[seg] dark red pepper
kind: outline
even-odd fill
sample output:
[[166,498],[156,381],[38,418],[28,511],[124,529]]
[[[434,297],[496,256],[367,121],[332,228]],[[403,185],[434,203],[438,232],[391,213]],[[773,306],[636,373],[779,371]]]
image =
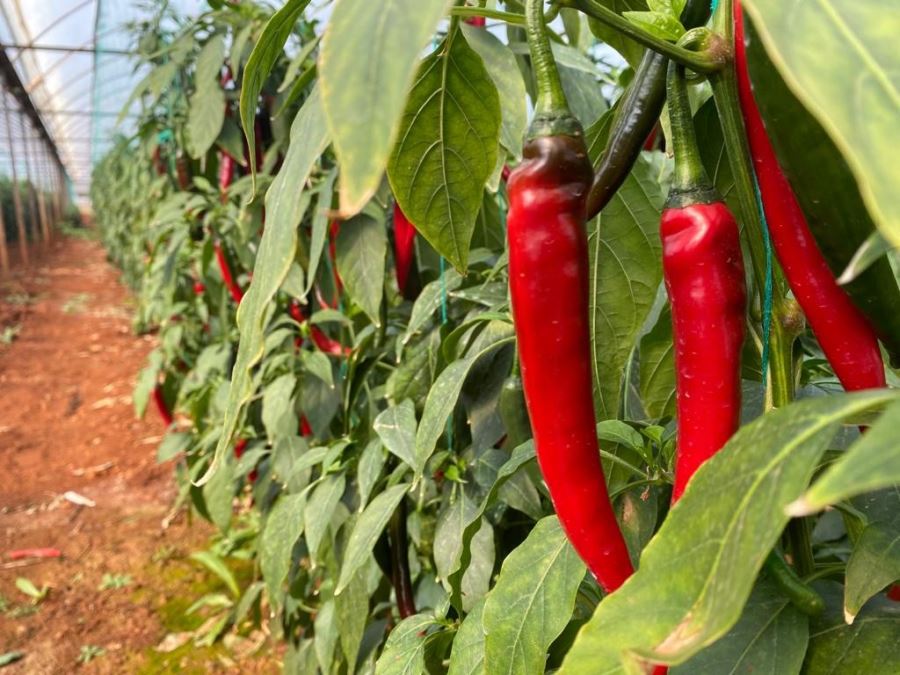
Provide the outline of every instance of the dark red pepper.
[[772,242],[789,285],[825,355],[846,390],[857,390],[885,387],[884,365],[875,331],[867,319],[838,284],[814,238],[798,201],[779,163],[753,95],[747,64],[743,19],[740,2],[734,2],[735,37],[735,62],[740,100],[751,152]]
[[394,234],[394,256],[397,281],[402,296],[407,299],[414,299],[413,288],[415,284],[411,283],[411,274],[415,265],[415,244],[416,230],[395,201],[393,214]]
[[683,67],[669,66],[668,98],[675,158],[674,182],[661,220],[664,277],[672,311],[676,373],[677,448],[673,502],[680,497],[693,473],[729,440],[739,425],[741,394],[740,361],[745,329],[746,293],[739,229],[735,219],[709,180],[701,162],[687,96]]
[[165,400],[165,397],[163,389],[161,385],[157,385],[153,391],[153,399],[159,414],[166,426],[171,426],[174,420],[173,416]]
[[541,0],[528,0],[526,7],[526,29],[539,90],[535,114],[525,142],[522,162],[511,174],[508,187],[509,202],[508,233],[510,289],[524,391],[534,435],[539,464],[561,524],[573,546],[606,591],[614,591],[631,575],[633,567],[609,498],[600,459],[593,402],[589,317],[589,270],[586,231],[586,198],[594,176],[580,125],[568,110],[547,37]]
[[221,194],[221,198],[223,202],[227,201],[227,192],[234,180],[236,172],[236,167],[237,163],[233,157],[227,153],[222,152],[220,156],[219,173],[218,177],[219,181],[219,189]]

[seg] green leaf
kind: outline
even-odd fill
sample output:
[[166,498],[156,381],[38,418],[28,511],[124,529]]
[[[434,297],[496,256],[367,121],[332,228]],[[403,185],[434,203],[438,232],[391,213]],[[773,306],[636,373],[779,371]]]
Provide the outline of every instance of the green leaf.
[[483,624],[484,601],[480,601],[465,618],[460,626],[454,639],[450,659],[448,675],[480,675],[484,674],[485,644],[485,638]]
[[328,174],[319,193],[312,221],[311,230],[309,260],[306,285],[304,292],[304,297],[312,289],[327,237],[334,186],[337,178],[337,171],[335,167]]
[[900,401],[891,404],[879,419],[850,448],[837,462],[833,464],[799,500],[789,506],[789,514],[798,516],[810,514],[854,496],[900,483],[900,454],[896,449],[896,430],[900,420]]
[[[256,188],[255,116],[259,97],[265,83],[282,53],[285,44],[301,14],[311,0],[288,0],[285,4],[269,19],[251,53],[246,65],[242,82],[240,101],[240,117],[249,148],[250,168],[253,179],[253,190],[255,194]],[[293,142],[289,149],[293,149]]]
[[262,420],[270,443],[274,444],[279,438],[294,436],[297,429],[297,423],[293,393],[296,386],[296,377],[291,373],[286,373],[268,384],[263,391],[262,404]]
[[429,392],[416,436],[416,458],[415,462],[416,478],[420,476],[433,452],[439,439],[444,432],[447,420],[454,410],[464,383],[471,369],[479,359],[505,344],[509,344],[513,338],[501,338],[478,353],[452,363],[444,369]]
[[500,140],[504,147],[517,158],[521,158],[522,142],[527,124],[527,94],[521,71],[518,67],[514,53],[495,36],[491,32],[478,27],[463,24],[461,28],[468,44],[481,56],[485,66],[498,91],[501,110],[501,131]]
[[402,621],[391,631],[383,652],[377,663],[376,675],[420,675],[427,672],[425,666],[425,649],[429,640],[436,634],[426,635],[426,630],[438,624],[432,616],[417,614]]
[[[659,220],[664,198],[656,181],[652,178],[649,164],[640,158],[632,172],[599,217],[588,224],[588,240],[591,268],[591,321],[594,376],[597,387],[597,405],[600,420],[618,417],[623,375],[637,338],[653,306],[662,277],[661,262],[661,245],[658,233]],[[603,148],[612,116],[610,112],[586,132],[591,161],[596,161]]]
[[376,497],[366,508],[357,520],[349,537],[339,579],[334,594],[340,594],[352,580],[357,571],[369,559],[375,544],[397,507],[409,490],[410,484],[400,484],[387,489]]
[[670,306],[666,304],[655,325],[640,341],[640,395],[645,410],[650,419],[657,420],[675,414],[675,374],[674,347]]
[[[643,46],[623,35],[616,29],[593,18],[588,18],[588,24],[594,36],[601,40],[614,49],[625,59],[632,68],[636,68],[640,62],[644,52]],[[639,11],[647,9],[647,3],[643,0],[599,0],[600,4],[618,13],[626,11]]]
[[397,143],[388,162],[388,175],[394,194],[404,213],[435,249],[461,271],[466,269],[470,242],[482,200],[483,190],[496,165],[501,117],[498,92],[481,59],[455,29],[422,64],[405,110]]
[[844,600],[844,619],[851,624],[862,607],[869,599],[900,578],[900,508],[900,488],[895,486],[886,494],[893,498],[893,517],[869,523],[863,530],[853,549],[850,559],[847,564]]
[[504,562],[496,585],[485,601],[483,624],[485,636],[485,672],[529,675],[544,672],[548,648],[565,627],[572,616],[578,589],[585,574],[585,567],[567,539],[556,517],[552,516],[539,521],[523,543],[511,552]]
[[275,504],[265,521],[259,543],[260,566],[270,601],[276,611],[283,603],[284,591],[282,586],[290,569],[293,546],[302,534],[304,521],[303,517],[306,501],[305,493],[282,496]]
[[360,648],[369,614],[369,597],[367,591],[366,575],[367,571],[364,566],[356,574],[351,582],[341,594],[337,595],[334,599],[339,637],[342,651],[348,665],[348,672],[355,672],[354,668]]
[[838,279],[838,284],[848,284],[856,279],[893,248],[891,244],[880,232],[876,231],[871,234],[856,251],[847,266]]
[[235,598],[239,598],[241,594],[237,581],[230,569],[227,566],[222,558],[209,551],[201,551],[192,553],[189,557],[202,565],[222,580]]
[[385,458],[381,443],[377,438],[370,442],[363,451],[360,457],[357,469],[357,483],[359,494],[360,510],[364,509],[371,493],[381,474],[385,462]]
[[380,309],[384,293],[385,263],[387,252],[387,236],[384,224],[366,214],[360,214],[341,224],[336,244],[336,258],[338,272],[350,296],[371,319],[375,325],[381,325]]
[[294,120],[291,131],[291,142],[281,170],[269,189],[266,198],[268,219],[256,258],[252,283],[238,310],[237,321],[241,336],[220,437],[213,463],[199,484],[208,480],[221,462],[232,441],[242,414],[254,393],[251,371],[265,353],[265,321],[269,305],[282,285],[295,258],[298,226],[309,203],[309,195],[299,187],[304,185],[315,163],[327,146],[328,137],[318,94],[314,91]]
[[153,105],[158,100],[161,94],[171,83],[178,71],[178,63],[171,61],[152,69],[134,89],[119,113],[115,126],[120,126],[129,112],[133,103],[146,93],[150,92]]
[[636,672],[642,658],[677,666],[724,635],[737,622],[762,564],[789,519],[783,510],[808,483],[822,454],[846,417],[881,406],[894,396],[889,392],[875,391],[803,400],[771,412],[742,428],[719,453],[700,468],[656,535],[642,553],[640,568],[624,586],[606,598],[579,634],[559,673],[563,674]]
[[234,479],[234,464],[230,461],[224,461],[223,464],[209,482],[202,486],[202,493],[210,519],[221,531],[225,532],[229,529],[233,511],[233,500],[236,489]]
[[763,578],[754,588],[739,621],[725,636],[684,664],[671,670],[671,675],[694,675],[698,673],[752,673],[756,675],[799,675],[807,647],[809,633],[807,617],[791,604],[772,581]]
[[643,30],[658,38],[672,42],[677,42],[686,31],[678,19],[668,12],[640,11],[623,12],[624,17]]
[[225,94],[219,83],[219,75],[225,56],[225,40],[221,35],[216,35],[206,43],[197,60],[195,83],[196,88],[190,99],[186,129],[188,153],[195,159],[204,156],[213,145],[221,133],[225,117]]
[[[748,0],[743,4],[752,17],[769,55],[791,89],[825,129],[850,164],[870,213],[883,233],[896,245],[900,245],[900,168],[896,161],[894,149],[900,144],[900,130],[896,123],[900,113],[900,71],[896,67],[896,35],[900,28],[900,15],[890,11],[884,0],[834,0],[811,3],[788,3],[777,0]],[[823,52],[822,45],[831,45],[835,48]]]
[[412,468],[416,469],[416,451],[415,447],[416,427],[415,409],[411,400],[407,399],[398,405],[389,407],[375,418],[373,428],[389,451]]
[[447,576],[451,589],[451,602],[457,609],[462,609],[462,580],[472,558],[471,543],[481,526],[480,521],[487,509],[493,506],[501,489],[518,470],[527,463],[535,459],[535,451],[533,442],[529,441],[514,450],[510,459],[500,468],[493,483],[478,509],[468,513],[464,521],[458,562],[454,565],[447,564]]
[[317,662],[322,673],[331,673],[338,633],[335,620],[335,603],[333,599],[327,599],[320,607],[314,620],[315,640],[314,644]]
[[314,561],[318,559],[318,554],[322,540],[331,522],[334,511],[345,490],[345,476],[341,474],[334,474],[323,479],[310,495],[304,510],[305,536],[310,555]]
[[840,587],[836,584],[817,585],[816,589],[826,601],[826,612],[811,624],[810,642],[803,670],[804,675],[818,675],[895,673],[900,672],[900,650],[896,649],[900,641],[900,604],[884,599],[874,601],[861,612],[852,625],[845,625],[840,606]]
[[341,169],[340,186],[341,212],[347,217],[360,212],[379,187],[387,160],[398,134],[407,94],[414,78],[418,57],[430,40],[451,2],[447,0],[424,2],[420,0],[339,0],[325,28],[319,64],[323,103]]

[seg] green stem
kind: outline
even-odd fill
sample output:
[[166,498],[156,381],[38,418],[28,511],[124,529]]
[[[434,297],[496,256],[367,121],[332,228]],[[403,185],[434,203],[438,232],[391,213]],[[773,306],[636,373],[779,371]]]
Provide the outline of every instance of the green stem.
[[674,192],[688,193],[711,189],[712,185],[701,159],[686,86],[684,66],[671,61],[668,68],[667,85],[667,93],[672,133],[672,139],[675,161],[673,187]]
[[548,116],[561,117],[569,114],[567,102],[549,41],[543,10],[544,0],[527,0],[525,7],[526,31],[537,88],[537,99],[535,103],[535,111],[538,116]]
[[453,16],[465,18],[472,17],[482,17],[499,20],[514,25],[525,25],[526,19],[524,15],[479,7],[453,7],[449,13]]
[[560,6],[576,9],[616,30],[636,42],[698,73],[710,74],[722,69],[725,60],[719,50],[709,50],[702,52],[697,52],[675,45],[640,28],[621,15],[594,0],[559,0]]

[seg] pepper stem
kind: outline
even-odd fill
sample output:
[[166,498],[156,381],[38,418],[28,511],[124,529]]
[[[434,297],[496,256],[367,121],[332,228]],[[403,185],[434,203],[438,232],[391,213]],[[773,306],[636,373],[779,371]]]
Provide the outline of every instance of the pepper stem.
[[553,55],[547,32],[543,6],[544,0],[525,0],[526,33],[537,87],[535,111],[537,117],[563,117],[569,115],[569,111],[561,80]]
[[712,185],[701,159],[687,91],[684,66],[671,61],[668,68],[667,87],[667,95],[675,160],[674,177],[672,190],[673,194],[696,193],[700,191],[712,191]]

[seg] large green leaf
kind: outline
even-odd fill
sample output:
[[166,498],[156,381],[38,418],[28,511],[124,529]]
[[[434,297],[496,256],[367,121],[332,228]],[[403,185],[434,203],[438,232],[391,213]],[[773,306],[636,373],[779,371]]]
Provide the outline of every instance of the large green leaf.
[[310,494],[304,509],[304,530],[308,550],[313,561],[317,560],[322,540],[330,524],[335,510],[344,492],[346,482],[344,474],[334,474],[324,478]]
[[483,622],[484,601],[480,601],[462,622],[454,639],[450,659],[448,675],[480,675],[484,674],[485,640]]
[[389,488],[376,497],[365,509],[356,521],[349,538],[335,593],[339,594],[352,580],[357,571],[365,564],[371,554],[376,542],[399,504],[409,490],[409,484],[401,484]]
[[804,665],[803,675],[860,675],[896,673],[900,672],[900,649],[896,649],[900,641],[900,604],[884,599],[874,601],[861,612],[852,625],[845,625],[841,611],[839,585],[830,583],[818,585],[816,589],[826,601],[826,612],[819,618],[812,622],[809,647]]
[[650,419],[658,419],[675,414],[675,370],[673,333],[670,307],[667,303],[653,328],[641,338],[639,367],[640,371],[640,388],[641,400],[645,410]]
[[340,184],[340,206],[344,215],[349,216],[359,212],[378,189],[389,154],[397,136],[407,94],[415,73],[419,54],[428,43],[451,2],[447,0],[424,2],[420,0],[339,0],[334,7],[323,38],[319,66],[323,102],[341,169]]
[[504,562],[496,585],[485,601],[483,620],[485,639],[485,673],[529,675],[544,672],[548,648],[563,630],[571,618],[579,585],[585,575],[585,567],[567,539],[556,517],[550,516],[538,522],[525,541],[510,554]]
[[804,400],[776,410],[743,427],[721,451],[698,470],[656,536],[643,552],[638,571],[624,586],[604,600],[588,624],[582,629],[563,665],[562,674],[637,672],[642,658],[677,666],[724,635],[738,620],[765,559],[789,519],[783,508],[805,488],[822,454],[846,417],[883,405],[894,396],[890,392],[877,391]]
[[336,257],[338,271],[350,296],[377,326],[381,324],[380,309],[384,293],[385,263],[387,252],[387,237],[384,224],[367,214],[360,214],[341,224],[336,244]]
[[250,55],[245,68],[241,87],[240,106],[241,121],[249,149],[250,167],[253,176],[255,193],[256,156],[255,147],[256,141],[254,132],[256,111],[260,94],[300,16],[311,0],[288,0],[268,21]]
[[892,518],[869,523],[863,530],[847,564],[844,609],[845,620],[850,623],[869,599],[900,578],[900,509],[895,509],[900,503],[900,489],[896,485],[891,491],[894,497],[895,508]]
[[187,148],[190,155],[195,158],[203,157],[219,137],[225,118],[225,95],[219,83],[219,76],[225,55],[225,42],[222,36],[216,35],[207,42],[198,58],[195,79],[195,90],[190,99],[187,124]]
[[817,2],[784,2],[780,0],[745,0],[744,5],[753,18],[769,54],[790,87],[822,125],[841,150],[853,170],[868,208],[880,229],[896,245],[900,245],[900,165],[896,162],[895,149],[900,143],[900,129],[896,122],[900,115],[900,70],[896,66],[896,37],[900,29],[900,15],[893,4],[885,0],[821,0]]
[[415,450],[416,420],[413,402],[408,399],[398,405],[390,407],[378,415],[374,421],[373,428],[389,451],[412,468],[416,467]]
[[[623,35],[617,30],[593,18],[589,18],[588,22],[592,33],[598,38],[620,53],[625,60],[635,69],[639,64],[645,49],[639,44]],[[639,11],[647,9],[647,3],[643,0],[600,0],[600,4],[619,13],[626,11]]]
[[306,501],[305,492],[300,494],[283,496],[275,503],[264,524],[259,544],[260,566],[271,604],[276,607],[281,606],[284,595],[282,587],[290,568],[292,548],[302,533],[304,521],[303,517]]
[[399,135],[388,164],[388,175],[395,196],[403,211],[424,237],[460,271],[466,268],[470,243],[487,180],[494,171],[497,160],[501,115],[498,92],[482,60],[457,30],[453,30],[421,66],[404,113]]
[[513,52],[488,30],[463,24],[462,29],[468,43],[481,57],[498,91],[501,110],[501,142],[510,153],[521,158],[522,142],[527,122],[527,112],[526,103],[527,95],[524,82]]
[[[618,416],[623,374],[637,337],[653,306],[662,277],[661,262],[661,244],[658,232],[659,219],[664,198],[647,162],[639,159],[632,172],[599,217],[588,224],[588,233],[591,268],[591,320],[594,376],[600,420]],[[586,133],[591,161],[595,163],[603,149],[612,115],[608,113]]]
[[299,224],[310,201],[308,193],[302,189],[318,159],[328,144],[328,136],[318,94],[314,91],[294,120],[291,131],[291,142],[281,170],[266,194],[268,220],[256,258],[253,280],[238,310],[237,321],[241,336],[220,437],[213,462],[200,484],[206,481],[217,468],[233,440],[243,410],[253,396],[252,370],[262,357],[265,350],[265,326],[268,307],[287,276],[295,257]]
[[420,675],[427,672],[425,665],[425,650],[429,641],[433,640],[438,633],[427,634],[427,630],[438,624],[434,617],[422,614],[417,614],[402,621],[391,631],[383,652],[377,663],[376,675]]
[[897,427],[900,422],[900,400],[887,408],[884,413],[837,462],[830,467],[801,498],[788,507],[792,515],[804,515],[816,512],[830,505],[866,492],[870,492],[900,483],[900,457],[895,436]]
[[755,675],[796,675],[800,672],[807,646],[809,634],[807,617],[794,607],[775,584],[770,579],[762,579],[755,587],[738,622],[725,636],[684,664],[671,670],[671,675],[694,675],[698,673],[751,673]]

